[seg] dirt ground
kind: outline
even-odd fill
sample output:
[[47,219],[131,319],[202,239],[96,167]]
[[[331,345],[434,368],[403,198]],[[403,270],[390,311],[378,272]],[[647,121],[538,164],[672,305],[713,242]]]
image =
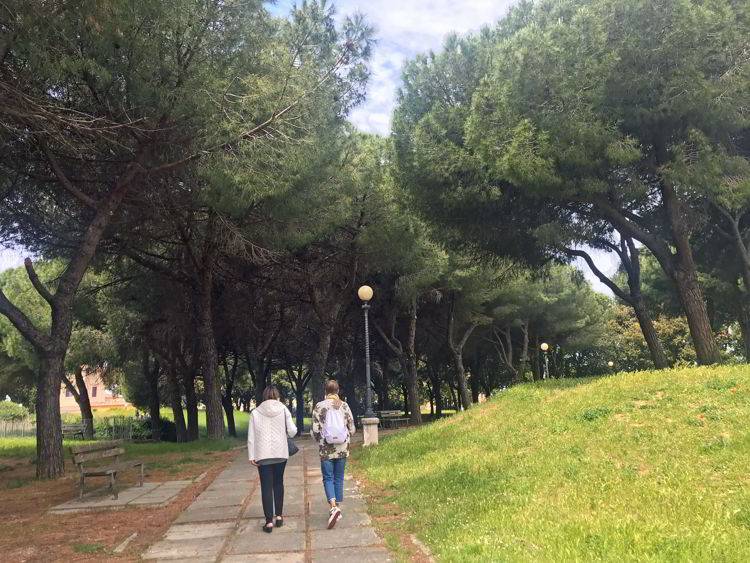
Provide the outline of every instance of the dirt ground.
[[[165,508],[136,507],[123,509],[55,515],[46,514],[50,508],[74,498],[78,495],[75,468],[66,461],[66,477],[55,481],[39,482],[34,480],[35,467],[26,459],[0,458],[0,560],[6,563],[48,561],[137,561],[148,546],[156,541],[164,534],[171,523],[214,479],[238,452],[232,450],[220,452],[206,452],[145,457],[145,480],[152,482],[192,479],[207,471],[202,480],[187,487]],[[130,470],[117,477],[122,489],[137,482],[138,471]],[[139,533],[122,554],[113,554],[112,550],[135,532]],[[103,478],[88,478],[86,484],[87,490],[105,486],[108,482]]]

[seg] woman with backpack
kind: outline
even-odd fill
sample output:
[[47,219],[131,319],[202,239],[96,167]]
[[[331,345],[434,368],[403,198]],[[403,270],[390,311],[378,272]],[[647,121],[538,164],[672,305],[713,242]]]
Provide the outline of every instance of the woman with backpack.
[[257,467],[260,479],[262,503],[265,517],[265,524],[262,529],[269,534],[274,528],[283,526],[284,472],[289,455],[289,447],[287,439],[296,436],[297,429],[287,408],[280,400],[281,396],[277,386],[268,386],[263,393],[263,402],[251,412],[248,429],[248,454],[250,463]]
[[317,404],[313,412],[311,433],[314,440],[318,443],[324,489],[330,508],[328,523],[328,529],[333,528],[342,515],[339,506],[344,500],[344,475],[347,459],[349,455],[350,437],[355,431],[354,421],[349,405],[338,397],[339,386],[336,380],[327,380],[325,387],[326,395],[325,399]]

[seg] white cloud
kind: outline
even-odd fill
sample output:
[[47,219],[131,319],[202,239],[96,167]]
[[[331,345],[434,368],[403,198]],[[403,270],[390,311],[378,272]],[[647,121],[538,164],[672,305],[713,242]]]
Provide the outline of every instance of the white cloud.
[[[477,31],[484,25],[492,25],[503,16],[516,0],[396,0],[367,1],[363,0],[339,0],[335,2],[337,17],[341,19],[356,12],[361,12],[376,29],[377,44],[371,62],[371,74],[367,100],[352,112],[350,119],[357,127],[366,132],[387,135],[390,131],[391,115],[395,106],[397,90],[400,84],[401,69],[405,61],[421,53],[438,50],[447,34],[454,32],[461,34]],[[294,2],[290,0],[275,3],[272,9],[273,14],[280,15],[287,13]]]
[[19,250],[10,249],[0,246],[0,272],[10,268],[14,268],[22,265],[24,257]]

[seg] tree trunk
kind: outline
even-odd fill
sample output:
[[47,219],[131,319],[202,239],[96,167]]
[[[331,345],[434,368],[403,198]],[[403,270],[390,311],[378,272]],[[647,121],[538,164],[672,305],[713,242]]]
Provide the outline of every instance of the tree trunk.
[[236,438],[237,436],[235,423],[234,416],[234,412],[232,403],[230,395],[222,395],[222,405],[224,409],[226,416],[228,432],[229,436]]
[[404,362],[408,402],[410,413],[410,424],[417,425],[421,425],[422,421],[419,394],[417,363],[417,357],[415,349],[417,320],[417,301],[415,296],[411,301],[408,331]]
[[311,387],[313,406],[325,398],[325,371],[327,364],[332,339],[333,325],[325,325],[320,328],[318,339],[318,344],[313,357],[311,368]]
[[93,416],[88,392],[82,373],[82,369],[80,366],[76,368],[75,375],[75,379],[78,390],[78,396],[77,398],[82,419],[82,424],[84,424],[84,437],[87,439],[93,439],[94,435]]
[[221,388],[217,372],[218,358],[213,327],[212,308],[213,273],[213,260],[206,260],[201,272],[197,308],[198,317],[197,331],[205,396],[205,408],[207,435],[209,439],[222,439],[224,435],[224,417],[221,399]]
[[720,354],[714,336],[703,295],[698,283],[697,275],[694,269],[690,270],[678,269],[674,271],[673,279],[685,313],[696,352],[698,363],[702,365],[711,365],[721,362]]
[[690,244],[690,227],[682,211],[680,202],[672,187],[662,184],[662,194],[676,253],[669,256],[670,262],[665,270],[674,282],[687,319],[699,364],[706,365],[720,363],[721,357],[713,332],[703,294],[698,281],[697,271]]
[[150,352],[148,348],[144,345],[142,351],[142,370],[149,387],[149,412],[151,424],[151,432],[152,440],[159,441],[161,436],[160,403],[158,387],[160,373],[161,369],[158,361],[154,361],[154,366],[151,365]]
[[522,347],[518,371],[522,380],[525,379],[528,362],[529,337],[528,334],[528,323],[524,321],[521,325],[522,343]]
[[388,359],[384,357],[382,361],[382,381],[378,393],[379,399],[378,401],[380,410],[389,410],[389,382],[390,368]]
[[185,423],[182,401],[182,397],[178,380],[173,366],[169,366],[167,373],[170,391],[170,400],[173,413],[174,422],[176,427],[176,436],[177,442],[182,443],[188,441],[187,429]]
[[655,329],[651,318],[641,295],[634,297],[633,308],[643,334],[649,349],[654,365],[656,369],[664,369],[670,367],[670,365]]
[[479,403],[480,386],[479,381],[479,377],[477,373],[472,373],[470,378],[470,382],[472,403],[477,404]]
[[304,431],[304,417],[305,413],[304,394],[304,388],[300,389],[298,385],[295,395],[296,403],[296,425],[298,429],[298,435],[302,435]]
[[462,354],[460,352],[456,353],[454,351],[454,360],[457,372],[456,378],[458,387],[459,395],[463,409],[468,410],[471,406],[471,395],[466,382],[465,368],[464,366]]
[[436,412],[435,414],[436,418],[441,418],[442,416],[444,406],[443,402],[442,389],[441,381],[438,379],[433,385],[435,388],[435,392]]
[[185,409],[187,413],[187,418],[186,441],[194,441],[199,439],[198,400],[195,387],[196,374],[193,372],[185,373],[183,378],[185,391]]
[[158,388],[158,368],[156,369],[156,375],[149,378],[149,386],[150,390],[149,397],[149,409],[151,424],[152,440],[159,441],[161,437],[160,403]]
[[39,379],[37,389],[36,412],[37,419],[36,440],[37,444],[36,477],[40,479],[54,479],[64,475],[64,460],[60,411],[60,385],[64,371],[63,363],[65,349],[54,354],[43,355],[40,359]]
[[748,304],[743,292],[741,304],[741,310],[738,316],[738,320],[740,327],[744,346],[745,360],[746,363],[750,363],[750,304]]

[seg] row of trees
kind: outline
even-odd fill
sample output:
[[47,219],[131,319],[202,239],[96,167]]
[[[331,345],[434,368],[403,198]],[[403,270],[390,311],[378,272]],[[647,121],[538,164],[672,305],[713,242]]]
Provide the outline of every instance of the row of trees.
[[[359,16],[337,28],[327,2],[304,2],[285,19],[270,18],[260,3],[184,0],[177,2],[43,2],[51,17],[38,21],[39,2],[10,2],[0,17],[0,157],[0,238],[47,259],[1,275],[2,382],[8,393],[37,405],[37,477],[54,478],[64,472],[59,411],[59,385],[66,384],[90,419],[80,366],[100,365],[150,412],[157,437],[160,405],[172,406],[180,441],[198,438],[198,403],[205,405],[209,438],[234,432],[232,410],[257,398],[269,381],[281,382],[295,396],[300,429],[307,398],[321,399],[325,376],[338,376],[355,411],[362,396],[362,326],[355,288],[365,281],[374,287],[374,386],[381,409],[401,401],[415,424],[425,399],[439,415],[446,398],[461,409],[505,384],[543,376],[538,344],[549,341],[552,376],[595,375],[616,359],[619,367],[645,368],[643,343],[656,368],[694,359],[680,340],[690,333],[697,362],[712,363],[737,354],[729,329],[736,322],[749,342],[742,261],[722,237],[746,241],[746,156],[748,60],[743,54],[748,7],[725,0],[707,7],[684,1],[659,10],[646,1],[582,0],[523,2],[495,27],[468,38],[449,38],[442,51],[407,63],[390,141],[360,134],[345,122],[347,113],[363,96],[373,32]],[[581,257],[633,313],[614,308],[608,297],[594,293],[568,261]],[[615,251],[623,266],[612,280],[600,273],[586,248]],[[642,329],[643,339],[632,339],[634,321]]]

